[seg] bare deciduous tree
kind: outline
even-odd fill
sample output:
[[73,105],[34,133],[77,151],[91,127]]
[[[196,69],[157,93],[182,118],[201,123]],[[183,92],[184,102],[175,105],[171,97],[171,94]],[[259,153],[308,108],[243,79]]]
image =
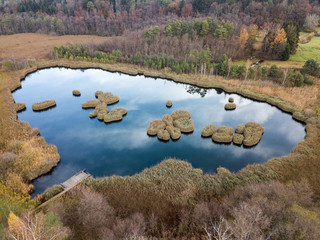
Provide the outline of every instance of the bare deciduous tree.
[[69,232],[68,228],[62,226],[58,216],[51,213],[47,214],[39,213],[34,215],[31,211],[28,212],[21,218],[17,216],[13,213],[10,213],[8,221],[8,229],[7,234],[9,239],[20,240],[63,240],[67,238]]
[[246,62],[245,68],[246,66],[245,75],[245,82],[247,80],[248,72],[251,64],[249,58]]
[[288,68],[284,68],[283,71],[284,75],[284,79],[283,80],[282,85],[286,85],[285,84],[287,80],[287,77],[289,69]]
[[304,27],[305,29],[309,30],[313,30],[318,24],[320,19],[319,15],[315,14],[308,14],[305,20]]
[[227,240],[232,239],[231,232],[231,228],[229,223],[222,217],[220,217],[220,220],[214,223],[213,222],[209,228],[206,223],[204,229],[205,230],[207,237],[208,240],[214,239],[215,240]]
[[264,236],[263,231],[268,227],[270,223],[270,219],[264,215],[260,207],[256,205],[254,205],[244,202],[238,208],[234,208],[232,212],[234,219],[231,230],[235,239],[240,240],[245,240],[250,239],[261,240],[265,239]]

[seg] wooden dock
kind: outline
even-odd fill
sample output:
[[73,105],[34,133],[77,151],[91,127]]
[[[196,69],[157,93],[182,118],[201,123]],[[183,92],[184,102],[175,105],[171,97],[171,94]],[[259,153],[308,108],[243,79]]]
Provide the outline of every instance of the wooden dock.
[[62,187],[66,190],[67,190],[75,186],[80,182],[90,176],[90,174],[86,173],[85,170],[83,170],[79,172],[61,184]]
[[81,171],[74,175],[70,178],[61,184],[61,185],[64,189],[63,191],[40,205],[35,209],[34,210],[36,211],[45,206],[50,202],[64,194],[74,187],[83,180],[91,176],[90,174],[85,172],[86,171],[85,169]]

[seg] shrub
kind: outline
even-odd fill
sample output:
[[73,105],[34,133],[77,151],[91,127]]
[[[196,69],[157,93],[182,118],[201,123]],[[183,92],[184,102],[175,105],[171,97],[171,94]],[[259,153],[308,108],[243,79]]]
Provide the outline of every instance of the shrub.
[[299,71],[296,75],[295,79],[294,86],[298,86],[298,87],[303,85],[304,80],[303,76]]
[[307,38],[306,37],[307,42],[310,42],[313,37],[315,34],[314,32],[313,32],[309,34]]
[[46,189],[42,195],[41,194],[41,198],[40,196],[42,202],[44,202],[50,199],[56,195],[63,191],[63,187],[60,185],[55,185],[50,188]]
[[313,80],[310,76],[306,75],[304,75],[304,84],[309,85],[313,85]]
[[7,71],[11,71],[15,69],[15,66],[13,61],[11,60],[7,60],[9,61],[6,61],[2,63],[2,67]]
[[319,76],[320,72],[320,68],[318,62],[313,59],[310,59],[306,61],[302,69],[301,68],[301,73],[306,74],[308,74],[314,76]]
[[232,78],[238,78],[239,77],[238,72],[238,65],[233,64],[231,67],[230,74]]
[[277,77],[279,72],[279,69],[275,64],[271,66],[268,72],[268,76],[273,77]]
[[262,70],[261,65],[258,65],[256,70],[257,78],[260,79],[261,79],[262,75]]
[[246,70],[245,69],[245,65],[244,64],[239,66],[238,65],[237,74],[240,79],[243,78]]
[[22,69],[27,67],[33,64],[32,63],[32,62],[25,59],[9,59],[7,60],[2,62],[2,67],[7,71],[13,71]]
[[268,73],[268,67],[264,66],[266,67],[262,67],[261,70],[261,74],[263,79],[265,79],[267,77]]
[[235,191],[225,198],[221,207],[227,212],[219,216],[228,220],[227,225],[234,237],[229,239],[242,239],[240,235],[252,236],[247,239],[267,239],[271,231],[272,233],[272,239],[318,239],[320,230],[318,217],[319,215],[313,208],[313,204],[312,200],[313,194],[309,186],[305,183],[293,183],[289,185],[284,185],[277,182],[272,182],[267,184],[263,184],[251,185],[237,188]]
[[249,78],[254,79],[255,73],[254,69],[250,67],[249,70]]
[[221,57],[217,67],[218,71],[218,74],[222,76],[227,76],[228,70],[228,59],[227,55],[223,54],[225,55],[221,55],[223,56]]
[[7,174],[9,171],[9,170],[13,168],[14,163],[17,159],[17,155],[13,153],[9,152],[5,152],[7,153],[0,154],[0,176],[3,175]]

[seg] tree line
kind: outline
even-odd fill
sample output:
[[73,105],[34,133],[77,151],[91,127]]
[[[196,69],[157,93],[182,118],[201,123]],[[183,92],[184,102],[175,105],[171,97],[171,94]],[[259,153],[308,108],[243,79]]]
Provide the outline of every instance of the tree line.
[[[279,69],[275,64],[269,68],[264,66],[251,67],[249,61],[245,64],[240,65],[232,63],[232,60],[223,54],[218,62],[213,62],[210,49],[195,50],[191,50],[187,58],[176,59],[172,57],[164,55],[156,56],[143,55],[139,52],[133,55],[128,55],[124,54],[119,50],[114,50],[111,52],[105,52],[97,51],[95,52],[89,51],[87,47],[83,45],[70,45],[66,47],[55,47],[52,53],[52,57],[57,58],[61,58],[73,60],[83,60],[104,63],[128,63],[137,65],[152,69],[171,71],[178,74],[194,74],[202,76],[209,75],[217,75],[225,77],[226,79],[255,80],[270,80],[282,85],[289,86],[301,86],[304,84],[313,84],[312,80],[307,74],[317,76],[318,73],[314,74],[320,66],[316,67],[314,61],[311,61],[311,67],[304,67],[302,73],[295,69]],[[305,64],[310,65],[310,61]]]
[[[9,34],[27,32],[53,33],[61,35],[66,34],[92,34],[105,36],[120,35],[127,31],[133,31],[156,25],[160,26],[166,24],[168,19],[175,20],[183,20],[193,18],[205,18],[209,16],[215,19],[228,21],[233,23],[235,28],[239,28],[243,25],[248,26],[254,24],[261,28],[267,23],[271,23],[276,20],[284,21],[286,22],[291,21],[297,23],[300,28],[311,30],[317,22],[320,13],[319,2],[308,0],[283,0],[253,1],[249,0],[233,1],[225,1],[199,0],[195,1],[185,0],[178,1],[164,0],[70,0],[52,0],[48,1],[40,0],[26,0],[22,1],[0,1],[0,34]],[[169,27],[167,34],[172,34]],[[205,31],[200,34],[207,34]],[[206,29],[207,26],[201,26]]]
[[220,38],[225,40],[233,35],[235,28],[233,23],[229,21],[222,20],[221,22],[217,19],[212,19],[208,17],[202,20],[200,19],[195,19],[191,21],[175,20],[169,20],[167,21],[163,30],[158,26],[151,27],[144,32],[144,36],[150,38],[154,38],[162,34],[166,36],[175,37],[173,36],[180,37],[186,34],[190,37],[195,34],[201,37],[205,37],[209,35],[216,38]]

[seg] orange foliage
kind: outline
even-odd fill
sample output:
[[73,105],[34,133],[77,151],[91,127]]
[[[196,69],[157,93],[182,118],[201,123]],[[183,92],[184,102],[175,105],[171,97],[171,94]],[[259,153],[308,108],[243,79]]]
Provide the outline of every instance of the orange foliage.
[[245,46],[249,38],[249,35],[247,30],[245,27],[240,30],[240,35],[239,39],[242,47],[246,47]]
[[19,230],[22,226],[22,224],[21,219],[14,214],[15,213],[10,212],[10,213],[8,217],[8,225],[9,231],[14,233],[19,231]]
[[255,23],[254,25],[250,25],[249,28],[249,35],[250,41],[255,41],[257,33],[258,33],[258,27]]
[[177,2],[172,2],[167,6],[167,10],[170,12],[174,13],[178,13],[179,11],[179,6]]
[[270,45],[271,48],[276,45],[283,43],[285,43],[287,40],[286,36],[287,36],[285,31],[282,27],[281,29],[277,30],[276,35],[274,40]]

